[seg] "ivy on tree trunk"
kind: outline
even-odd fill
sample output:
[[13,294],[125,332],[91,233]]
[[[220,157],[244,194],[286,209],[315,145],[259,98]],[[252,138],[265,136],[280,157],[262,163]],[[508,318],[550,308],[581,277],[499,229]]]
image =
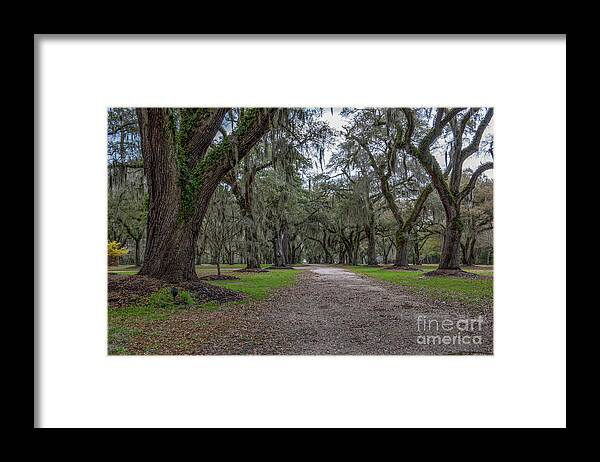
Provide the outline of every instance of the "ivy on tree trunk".
[[148,180],[149,204],[145,255],[139,274],[171,281],[196,280],[195,263],[195,249],[202,222],[214,191],[225,176],[250,150],[270,128],[270,121],[276,109],[251,108],[242,111],[237,125],[231,133],[222,132],[223,136],[219,141],[214,142],[228,108],[189,108],[178,110],[167,108],[137,108],[145,173]]

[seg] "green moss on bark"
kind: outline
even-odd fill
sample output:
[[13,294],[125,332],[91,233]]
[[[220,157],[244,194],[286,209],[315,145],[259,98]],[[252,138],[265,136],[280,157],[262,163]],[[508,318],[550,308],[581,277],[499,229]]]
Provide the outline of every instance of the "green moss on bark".
[[[182,115],[176,138],[177,151],[180,179],[181,196],[180,219],[185,220],[192,216],[195,209],[194,205],[198,198],[197,196],[205,180],[205,175],[213,169],[233,152],[234,147],[231,141],[231,136],[225,137],[216,145],[208,149],[202,159],[198,161],[194,167],[190,169],[189,162],[189,155],[185,148],[200,118],[207,114],[205,109],[198,109],[194,110],[187,110]],[[259,108],[249,108],[244,111],[233,134],[236,139],[240,139],[252,129],[259,115]]]

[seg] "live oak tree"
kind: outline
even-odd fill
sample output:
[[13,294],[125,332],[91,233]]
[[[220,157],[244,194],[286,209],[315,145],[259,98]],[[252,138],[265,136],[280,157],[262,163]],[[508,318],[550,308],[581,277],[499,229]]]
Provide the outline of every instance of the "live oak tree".
[[[394,240],[396,251],[394,266],[400,268],[409,268],[408,257],[410,237],[413,232],[412,229],[433,189],[431,183],[419,181],[419,173],[415,167],[410,165],[402,148],[413,133],[408,131],[405,122],[397,110],[376,108],[354,111],[354,124],[346,132],[346,137],[357,145],[354,158],[364,152],[374,173],[379,180],[381,193],[396,222]],[[423,149],[428,149],[442,133],[434,129],[425,130]],[[412,132],[416,126],[422,131],[417,116],[412,117]],[[399,196],[397,189],[403,190],[406,194]]]
[[237,124],[228,132],[222,125],[229,108],[137,108],[137,112],[145,174],[148,182],[149,202],[146,249],[143,264],[138,274],[173,281],[196,280],[195,264],[195,247],[202,223],[214,191],[230,170],[240,162],[270,129],[279,110],[272,108],[250,108],[241,110]]
[[[461,108],[446,109],[441,107],[436,110],[432,128],[418,140],[412,139],[416,132],[417,111],[409,108],[402,108],[407,120],[407,133],[402,145],[418,160],[429,175],[442,203],[446,217],[442,251],[438,270],[447,271],[460,270],[460,243],[464,224],[461,219],[461,204],[474,187],[481,174],[494,167],[492,162],[486,162],[474,170],[468,183],[461,187],[464,162],[479,151],[485,129],[488,127],[493,115],[493,107],[486,110],[478,108],[465,109]],[[431,150],[433,143],[442,133],[447,126],[450,128],[451,141],[446,152],[448,159],[449,176],[443,171]]]

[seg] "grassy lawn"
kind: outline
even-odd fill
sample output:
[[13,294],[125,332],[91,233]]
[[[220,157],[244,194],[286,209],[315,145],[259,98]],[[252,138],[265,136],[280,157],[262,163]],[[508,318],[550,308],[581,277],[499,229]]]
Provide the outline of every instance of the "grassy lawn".
[[[423,273],[435,269],[438,265],[422,265],[423,270],[415,271],[392,271],[382,268],[359,266],[344,266],[348,270],[374,278],[390,282],[436,298],[448,301],[457,301],[472,304],[491,303],[493,299],[493,279],[474,280],[449,277],[424,277]],[[493,269],[469,269],[469,271],[479,274],[493,276]]]
[[212,284],[232,290],[245,293],[250,299],[259,300],[265,299],[271,290],[277,288],[291,285],[295,281],[296,277],[300,270],[269,270],[269,273],[233,273],[241,279],[239,280],[210,281]]
[[[184,318],[189,322],[202,323],[207,321],[206,315],[211,312],[219,310],[224,305],[213,301],[198,305],[191,305],[181,308],[175,306],[169,307],[158,307],[151,304],[108,309],[108,354],[113,355],[125,355],[133,353],[127,348],[135,343],[147,345],[142,353],[149,354],[160,354],[165,351],[174,351],[185,352],[185,348],[193,345],[193,341],[186,332],[177,327]],[[272,270],[262,273],[234,273],[240,280],[212,281],[205,282],[243,293],[248,296],[245,300],[237,302],[229,302],[228,305],[244,303],[254,300],[261,300],[267,297],[272,290],[292,285],[301,270]],[[207,274],[216,274],[215,270]],[[205,271],[197,271],[201,275]],[[139,349],[135,354],[140,354]],[[122,272],[118,274],[128,274]]]

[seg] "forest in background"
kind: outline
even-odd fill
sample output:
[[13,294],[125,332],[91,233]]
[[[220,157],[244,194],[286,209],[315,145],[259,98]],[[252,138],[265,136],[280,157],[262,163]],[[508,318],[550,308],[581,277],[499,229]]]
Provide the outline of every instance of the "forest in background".
[[[194,264],[244,263],[250,269],[266,264],[281,268],[300,263],[319,263],[359,265],[391,264],[404,269],[423,263],[440,263],[443,268],[493,263],[493,180],[487,173],[493,166],[493,135],[489,127],[493,112],[485,108],[434,109],[430,108],[347,108],[335,110],[329,108],[249,109],[172,109],[150,110],[127,108],[108,109],[108,239],[130,250],[120,258],[120,263],[140,266],[164,247],[174,255],[173,244],[148,246],[149,234],[156,243],[158,232],[149,225],[149,216],[159,216],[156,202],[150,199],[150,190],[170,168],[178,171],[175,182],[177,200],[164,204],[169,214],[172,207],[175,223],[191,222],[190,232],[182,231],[181,252],[190,254]],[[157,124],[152,117],[160,117],[161,129],[172,137],[174,166],[159,166],[160,159],[144,159]],[[211,165],[197,161],[217,157],[221,148],[232,144],[230,164],[212,173],[213,183],[203,192]],[[254,129],[259,116],[266,120],[246,144],[242,136]],[[328,122],[334,114],[344,123],[337,129]],[[205,176],[200,186],[194,181],[195,172]],[[154,274],[170,270],[164,266]],[[195,207],[206,204],[202,213]]]

